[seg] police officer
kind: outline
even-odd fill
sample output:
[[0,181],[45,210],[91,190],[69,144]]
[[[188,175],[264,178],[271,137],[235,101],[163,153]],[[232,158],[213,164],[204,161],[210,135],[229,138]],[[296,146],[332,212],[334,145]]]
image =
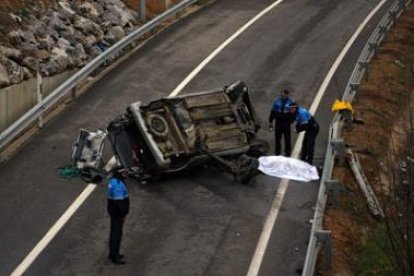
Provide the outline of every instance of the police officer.
[[282,90],[281,95],[276,98],[273,103],[269,117],[269,131],[272,131],[273,127],[272,126],[273,120],[275,120],[275,126],[274,130],[275,140],[275,155],[281,155],[281,144],[282,136],[284,137],[285,147],[285,152],[286,156],[290,156],[291,152],[291,132],[290,125],[295,120],[294,116],[290,112],[290,106],[295,103],[289,96],[289,90]]
[[310,164],[313,164],[314,150],[316,137],[319,131],[319,126],[317,122],[313,116],[309,112],[309,111],[302,107],[298,107],[296,104],[292,104],[290,108],[290,112],[295,115],[296,125],[295,127],[297,132],[305,131],[305,134],[302,146],[301,155],[301,160],[302,160]]
[[110,216],[110,227],[109,248],[110,252],[109,254],[109,258],[113,263],[118,264],[125,264],[125,261],[123,259],[124,256],[120,254],[120,247],[123,230],[123,226],[126,216],[129,212],[129,202],[128,191],[126,185],[125,186],[126,171],[119,167],[114,170],[112,177],[108,180],[107,191],[107,210]]

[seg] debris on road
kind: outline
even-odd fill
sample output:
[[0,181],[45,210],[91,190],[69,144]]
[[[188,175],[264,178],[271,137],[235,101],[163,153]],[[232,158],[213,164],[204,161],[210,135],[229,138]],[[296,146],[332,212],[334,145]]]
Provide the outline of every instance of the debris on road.
[[384,213],[380,204],[374,192],[369,184],[367,179],[362,169],[362,167],[357,156],[353,153],[351,149],[347,149],[347,153],[348,157],[347,159],[349,163],[353,173],[366,199],[369,208],[372,215],[376,217],[384,218]]
[[88,180],[87,172],[100,173],[102,165],[101,160],[104,138],[108,137],[117,161],[122,166],[128,171],[129,175],[141,181],[165,174],[178,172],[201,164],[212,163],[233,174],[238,181],[246,183],[257,174],[257,157],[267,154],[269,147],[268,143],[258,138],[260,123],[250,99],[247,86],[243,81],[237,81],[230,85],[212,90],[153,100],[147,104],[136,102],[130,104],[125,113],[114,119],[105,131],[91,132],[82,130],[72,152],[72,159],[75,166],[86,172],[84,176]]

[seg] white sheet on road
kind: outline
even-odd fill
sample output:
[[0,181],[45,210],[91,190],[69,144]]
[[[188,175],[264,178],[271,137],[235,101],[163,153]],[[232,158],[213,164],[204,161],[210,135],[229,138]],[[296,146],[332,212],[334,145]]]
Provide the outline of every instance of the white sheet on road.
[[258,169],[264,173],[271,176],[288,179],[307,182],[314,180],[318,180],[319,178],[318,172],[316,167],[309,164],[303,161],[293,158],[281,156],[263,156],[258,158],[259,164]]

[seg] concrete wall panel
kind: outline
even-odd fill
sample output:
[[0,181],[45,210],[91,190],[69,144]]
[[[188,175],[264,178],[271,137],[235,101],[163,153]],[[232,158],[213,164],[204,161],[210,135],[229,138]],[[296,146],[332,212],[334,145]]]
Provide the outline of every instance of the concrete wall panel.
[[[1,89],[0,90],[0,132],[4,131],[8,127],[19,118],[37,104],[37,83],[36,79],[30,79],[19,84]],[[56,88],[73,74],[77,71],[76,70],[72,70],[51,77],[43,78],[43,98],[48,95]]]

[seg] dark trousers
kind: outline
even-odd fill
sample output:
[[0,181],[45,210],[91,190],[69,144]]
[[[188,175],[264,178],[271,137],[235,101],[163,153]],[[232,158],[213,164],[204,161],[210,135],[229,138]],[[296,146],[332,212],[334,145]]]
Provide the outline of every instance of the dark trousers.
[[317,135],[319,131],[319,126],[317,122],[316,121],[311,125],[309,126],[305,133],[305,134],[302,146],[301,156],[301,160],[302,160],[312,165],[313,161],[314,153],[315,142]]
[[118,258],[120,254],[120,249],[121,241],[123,230],[123,226],[125,219],[125,217],[119,217],[111,216],[110,225],[109,250],[110,248],[109,258],[114,259]]
[[291,124],[290,122],[276,121],[275,126],[275,155],[281,155],[282,150],[281,149],[281,144],[282,136],[283,136],[285,144],[285,153],[288,158],[291,154],[291,130],[290,126]]

